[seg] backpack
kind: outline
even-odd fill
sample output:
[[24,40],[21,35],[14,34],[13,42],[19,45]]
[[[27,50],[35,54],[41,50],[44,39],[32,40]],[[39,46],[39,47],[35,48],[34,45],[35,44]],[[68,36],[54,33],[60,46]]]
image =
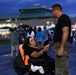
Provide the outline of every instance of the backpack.
[[[19,54],[14,58],[13,64],[13,68],[18,75],[23,75],[28,72],[28,65],[25,65],[24,61],[26,60],[26,58],[27,54],[24,58],[24,59],[23,61],[22,58],[20,51],[19,50]],[[22,47],[22,46],[21,45],[21,47]]]

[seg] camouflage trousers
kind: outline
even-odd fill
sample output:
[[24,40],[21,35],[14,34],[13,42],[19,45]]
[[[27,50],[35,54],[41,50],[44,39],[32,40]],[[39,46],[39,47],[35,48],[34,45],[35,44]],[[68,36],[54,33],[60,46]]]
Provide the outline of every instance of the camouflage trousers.
[[57,52],[60,47],[60,43],[59,42],[55,44],[55,53],[56,57],[55,62],[55,71],[56,75],[70,75],[69,70],[69,63],[68,62],[69,54],[71,46],[69,42],[66,43],[64,47],[63,55],[59,57],[58,55],[57,57]]

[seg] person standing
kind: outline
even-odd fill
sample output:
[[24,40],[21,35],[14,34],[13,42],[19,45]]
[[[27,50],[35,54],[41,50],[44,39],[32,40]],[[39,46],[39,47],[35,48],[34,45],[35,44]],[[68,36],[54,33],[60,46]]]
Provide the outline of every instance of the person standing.
[[43,47],[44,42],[45,40],[45,36],[44,32],[43,32],[41,27],[38,27],[38,31],[36,35],[36,38],[38,47]]
[[71,32],[70,37],[71,35],[70,40],[71,45],[72,47],[73,39],[73,31],[71,29]]
[[27,33],[26,37],[30,37],[29,36],[33,38],[34,39],[35,34],[32,28],[33,27],[29,27],[29,29]]
[[14,31],[11,33],[10,38],[11,50],[11,57],[13,57],[13,51],[16,50],[16,57],[18,53],[18,42],[19,34],[17,32],[17,28],[14,28]]
[[21,39],[24,43],[25,37],[26,39],[26,34],[24,28],[23,29],[22,25],[20,25],[18,30],[19,36],[18,40],[20,40]]
[[75,41],[75,47],[76,45],[76,27],[75,29],[74,37]]
[[45,41],[47,41],[49,37],[49,32],[47,28],[46,27],[45,25],[43,29],[45,30],[43,30],[45,38]]
[[69,17],[65,14],[64,14],[62,10],[62,6],[59,4],[54,4],[53,6],[52,4],[52,8],[51,11],[54,17],[57,18],[58,18],[57,23],[55,27],[54,36],[53,40],[50,44],[50,47],[54,45],[56,46],[54,46],[55,48],[55,71],[56,75],[70,75],[69,70],[69,66],[68,59],[71,46],[70,41],[71,26],[71,22]]

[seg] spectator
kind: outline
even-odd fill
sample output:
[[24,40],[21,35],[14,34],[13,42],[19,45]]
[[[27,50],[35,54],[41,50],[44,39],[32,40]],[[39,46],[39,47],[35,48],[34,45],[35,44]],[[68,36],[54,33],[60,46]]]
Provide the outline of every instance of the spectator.
[[75,29],[74,37],[75,41],[75,47],[76,45],[76,27]]
[[27,33],[26,37],[30,37],[29,36],[33,38],[34,39],[35,34],[32,28],[33,27],[30,27]]
[[49,33],[47,29],[46,30],[46,26],[45,25],[43,29],[45,30],[43,30],[45,37],[45,41],[49,40]]
[[13,51],[16,50],[16,56],[18,53],[18,42],[19,34],[17,32],[17,28],[14,28],[14,30],[11,34],[10,37],[11,49],[11,57],[13,57]]
[[54,32],[51,32],[51,38],[53,41],[54,36]]
[[72,46],[73,40],[73,33],[71,29],[70,41],[70,42]]
[[34,26],[34,31],[36,37],[37,30],[36,26],[35,28]]
[[38,31],[36,35],[37,45],[41,47],[43,47],[44,41],[45,41],[45,37],[44,33],[41,28],[42,27],[38,27]]
[[18,29],[19,36],[19,40],[20,38],[24,41],[26,37],[26,35],[24,29],[23,30],[22,26],[19,26],[19,31]]

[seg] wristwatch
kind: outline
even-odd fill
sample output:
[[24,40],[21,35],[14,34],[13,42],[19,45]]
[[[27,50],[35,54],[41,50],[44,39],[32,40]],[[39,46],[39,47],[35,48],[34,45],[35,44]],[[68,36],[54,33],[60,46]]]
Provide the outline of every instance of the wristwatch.
[[42,55],[44,52],[42,49],[41,51]]

